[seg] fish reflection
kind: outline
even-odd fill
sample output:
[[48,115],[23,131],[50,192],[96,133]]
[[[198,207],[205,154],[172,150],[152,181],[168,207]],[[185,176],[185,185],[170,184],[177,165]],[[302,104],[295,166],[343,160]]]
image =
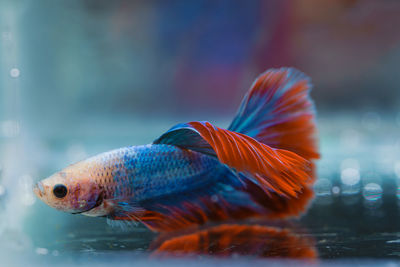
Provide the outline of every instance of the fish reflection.
[[317,258],[317,252],[312,238],[301,234],[297,234],[290,228],[272,226],[245,224],[221,224],[204,228],[198,228],[189,232],[170,234],[166,234],[154,242],[151,247],[152,251],[152,256],[159,257],[189,256],[202,255],[209,255],[221,257],[227,257],[240,255],[245,256],[265,258],[313,259]]

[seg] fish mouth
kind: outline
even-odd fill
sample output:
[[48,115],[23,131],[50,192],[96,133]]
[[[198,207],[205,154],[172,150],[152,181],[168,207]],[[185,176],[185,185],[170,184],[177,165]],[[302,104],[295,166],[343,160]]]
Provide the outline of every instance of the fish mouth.
[[102,204],[104,200],[104,195],[102,190],[100,194],[99,194],[95,203],[95,205],[88,209],[83,211],[71,213],[72,214],[79,214],[87,212],[98,207]]
[[45,193],[44,187],[42,183],[41,182],[37,182],[39,183],[36,183],[33,189],[34,194],[39,198],[42,199],[44,197]]

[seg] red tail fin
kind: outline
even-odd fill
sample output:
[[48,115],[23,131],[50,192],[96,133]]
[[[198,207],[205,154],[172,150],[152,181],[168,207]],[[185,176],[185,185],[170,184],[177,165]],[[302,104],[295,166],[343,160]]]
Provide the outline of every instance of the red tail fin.
[[302,73],[292,68],[282,68],[269,70],[260,75],[253,84],[251,88],[244,98],[237,114],[231,125],[228,129],[232,131],[239,132],[252,137],[259,141],[272,147],[291,151],[299,155],[308,160],[319,158],[315,135],[316,131],[314,106],[309,96],[309,92],[311,87],[308,77]]
[[[314,121],[314,108],[308,94],[310,87],[308,79],[305,75],[293,69],[268,70],[257,79],[243,101],[237,115],[228,130],[219,128],[207,122],[192,122],[175,126],[156,140],[154,144],[170,144],[217,157],[220,161],[236,171],[237,175],[243,183],[241,190],[249,194],[254,201],[266,208],[265,212],[254,215],[266,215],[271,218],[297,215],[302,212],[313,195],[311,186],[314,181],[314,167],[312,160],[319,157],[315,136],[316,128]],[[254,211],[247,213],[253,215]]]

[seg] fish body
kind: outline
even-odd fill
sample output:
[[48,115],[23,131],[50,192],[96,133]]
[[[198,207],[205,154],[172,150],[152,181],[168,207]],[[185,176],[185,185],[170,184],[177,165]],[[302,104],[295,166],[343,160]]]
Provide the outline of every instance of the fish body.
[[[134,196],[136,201],[146,201],[157,198],[178,194],[185,191],[203,187],[211,184],[216,180],[220,178],[220,174],[227,171],[226,167],[222,165],[219,161],[212,157],[201,153],[180,148],[176,146],[160,144],[151,144],[153,145],[136,146],[125,148],[121,154],[117,156],[116,162],[119,162],[112,173],[112,177],[114,184],[118,185],[113,192],[115,197],[122,196]],[[211,172],[215,173],[215,176],[206,175]]]
[[98,170],[95,168],[88,171],[90,176],[99,186],[104,188],[105,198],[130,198],[134,197],[135,201],[139,202],[161,197],[172,194],[177,194],[193,188],[204,186],[213,182],[213,180],[218,179],[218,175],[207,177],[206,174],[210,172],[219,173],[227,170],[219,161],[212,157],[197,152],[179,148],[175,146],[159,144],[151,144],[153,145],[133,146],[122,148],[101,154],[87,160],[89,164],[99,166]]
[[50,206],[62,211],[90,216],[103,216],[115,221],[140,221],[152,230],[167,231],[212,221],[257,216],[266,216],[270,218],[278,218],[296,215],[303,211],[312,196],[311,186],[314,180],[313,169],[313,159],[319,158],[315,137],[314,109],[308,94],[310,85],[307,77],[292,68],[266,71],[255,82],[243,101],[236,116],[228,129],[219,128],[208,122],[192,122],[176,125],[149,145],[125,147],[100,154],[69,166],[38,183],[34,189],[37,196]]
[[[79,190],[85,186],[85,182],[92,185],[90,192],[96,192],[95,196],[89,196],[86,191],[80,196],[76,194],[76,198],[71,198],[69,205],[63,201],[57,208],[65,211],[92,216],[96,213],[85,213],[90,207],[81,203],[96,205],[97,197],[100,193],[103,201],[118,199],[122,202],[129,199],[129,203],[136,203],[150,201],[167,196],[172,197],[180,193],[210,186],[231,171],[212,156],[170,145],[160,144],[149,144],[151,145],[132,146],[121,148],[100,154],[70,166],[39,183],[39,188],[44,188],[48,182],[57,179],[61,183],[73,184],[77,180],[84,181]],[[51,188],[41,190],[45,192]]]

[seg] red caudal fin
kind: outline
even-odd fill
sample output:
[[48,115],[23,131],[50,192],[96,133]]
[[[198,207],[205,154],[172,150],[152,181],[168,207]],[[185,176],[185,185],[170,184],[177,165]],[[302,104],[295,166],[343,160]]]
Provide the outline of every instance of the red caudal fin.
[[208,122],[193,122],[177,125],[155,140],[154,144],[167,144],[177,146],[217,157],[219,161],[229,167],[237,176],[242,183],[242,192],[246,192],[257,205],[261,205],[264,209],[253,209],[246,213],[250,216],[265,215],[271,218],[279,218],[298,215],[303,211],[313,195],[312,186],[314,179],[314,164],[311,160],[319,158],[317,148],[315,118],[314,108],[309,96],[310,85],[307,77],[297,70],[284,68],[284,69],[266,71],[256,80],[244,99],[235,118],[228,130],[217,127]]
[[[315,166],[312,160],[319,158],[318,147],[316,135],[315,110],[313,103],[309,95],[311,88],[310,79],[304,74],[293,68],[270,69],[260,75],[255,81],[244,98],[241,104],[236,116],[228,129],[237,132],[253,137],[258,141],[274,148],[289,150],[310,161],[310,170],[309,172],[312,182],[315,178]],[[297,195],[297,200],[291,202],[276,195],[270,199],[276,205],[270,205],[277,208],[276,216],[282,216],[285,214],[297,214],[302,211],[314,194],[310,186],[304,188],[301,194]]]
[[238,132],[252,137],[258,141],[274,148],[278,148],[292,151],[308,160],[319,158],[316,139],[315,111],[314,106],[309,96],[311,85],[308,77],[296,69],[290,68],[282,68],[280,69],[272,69],[265,72],[257,78],[244,98],[238,111],[236,116],[228,129],[232,131]]

